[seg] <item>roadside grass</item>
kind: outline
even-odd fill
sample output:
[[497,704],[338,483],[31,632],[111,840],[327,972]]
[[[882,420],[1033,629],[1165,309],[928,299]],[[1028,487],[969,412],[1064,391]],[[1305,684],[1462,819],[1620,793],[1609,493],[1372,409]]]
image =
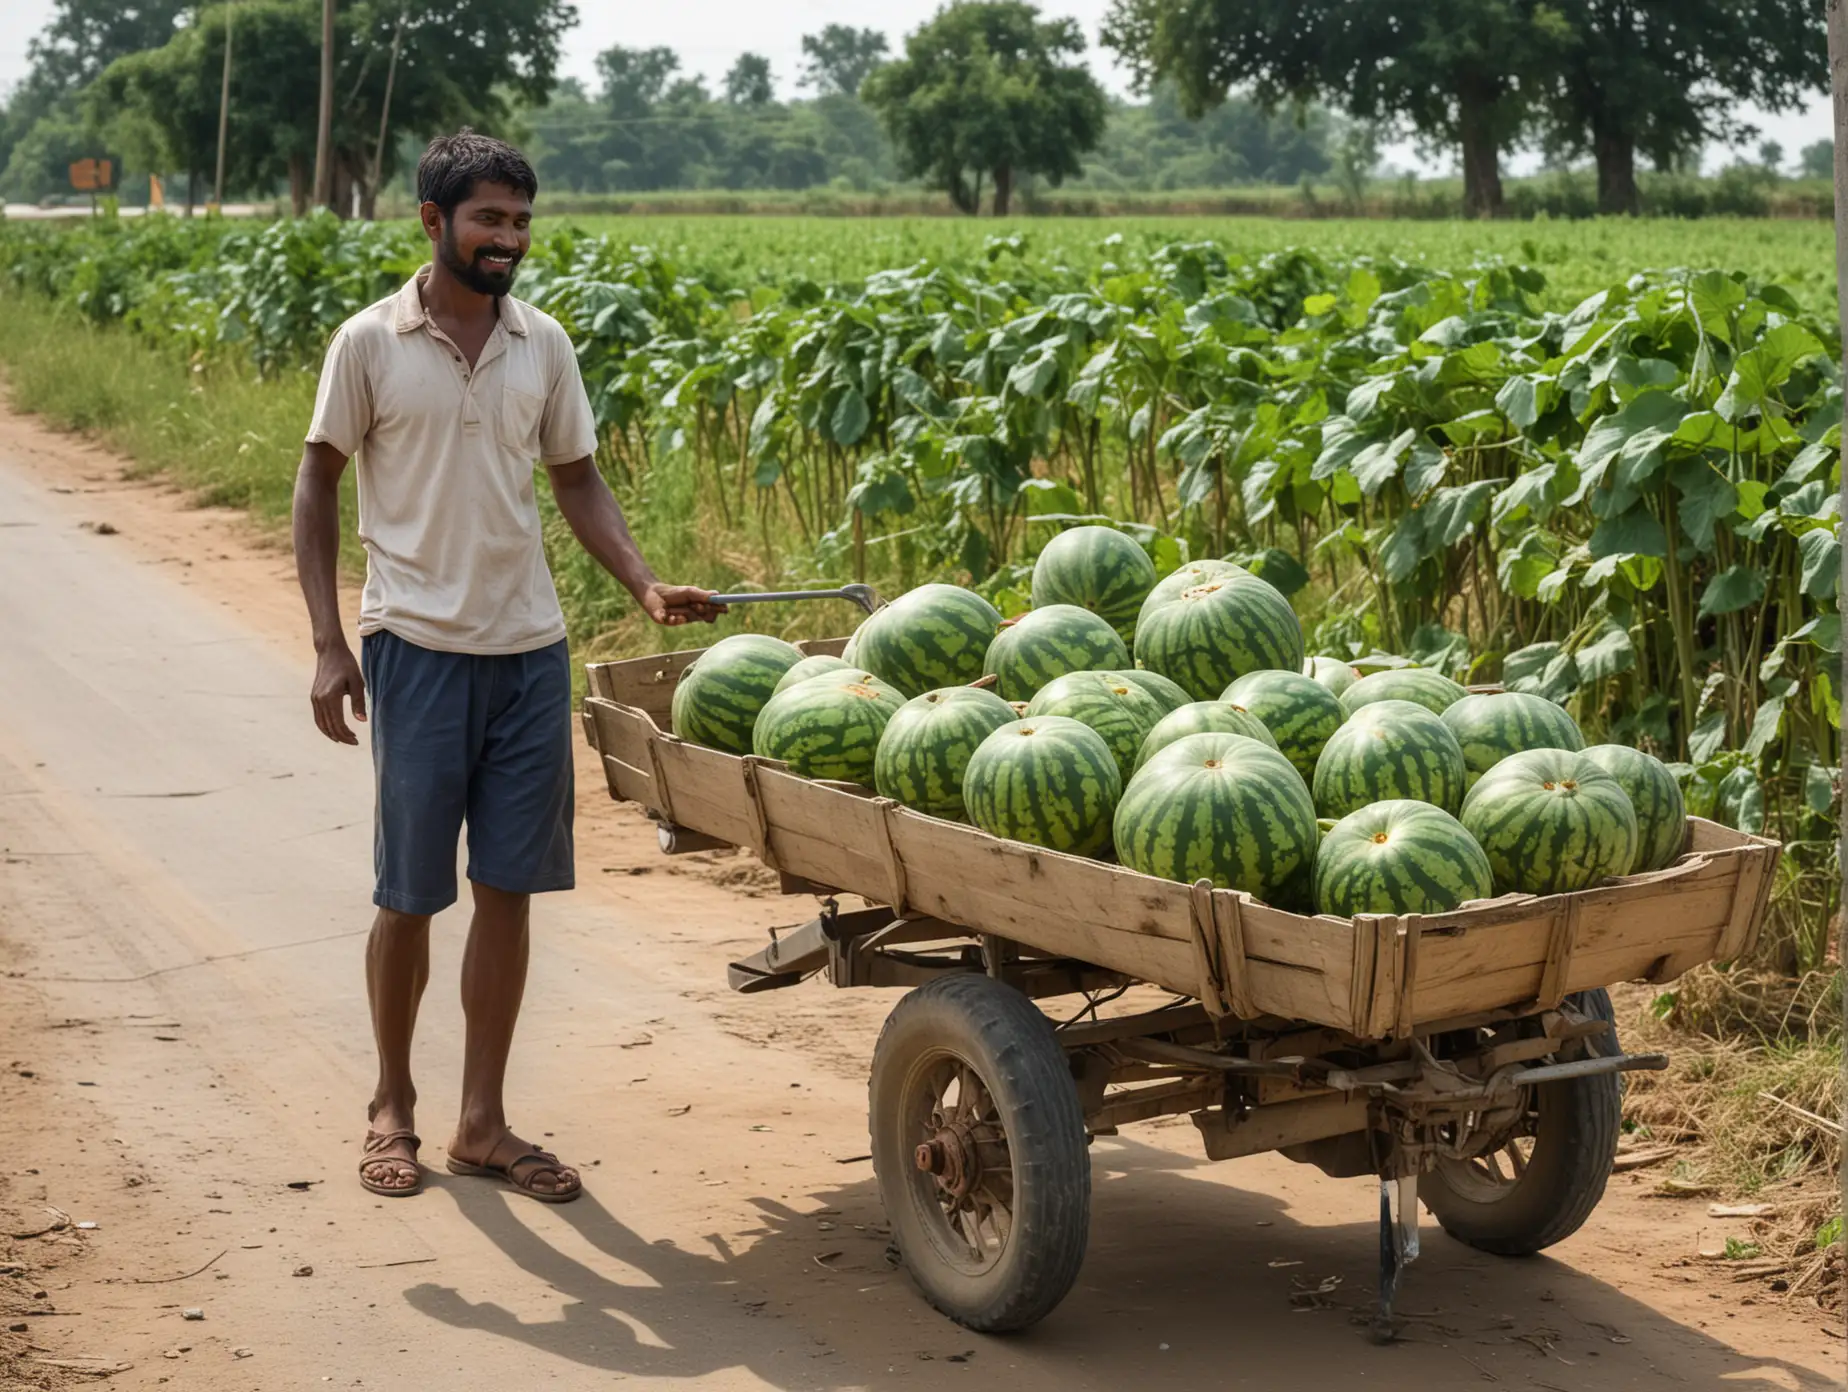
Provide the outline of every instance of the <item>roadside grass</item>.
[[[229,506],[249,512],[261,531],[286,543],[292,488],[315,391],[315,374],[304,371],[261,382],[233,362],[193,365],[176,352],[153,348],[120,328],[92,328],[73,313],[34,295],[13,295],[7,305],[6,332],[0,335],[0,363],[10,404],[58,429],[92,438],[133,461],[131,476],[163,478],[184,490],[199,506]],[[342,561],[357,571],[364,559],[352,526],[355,509],[350,470],[343,491]]]

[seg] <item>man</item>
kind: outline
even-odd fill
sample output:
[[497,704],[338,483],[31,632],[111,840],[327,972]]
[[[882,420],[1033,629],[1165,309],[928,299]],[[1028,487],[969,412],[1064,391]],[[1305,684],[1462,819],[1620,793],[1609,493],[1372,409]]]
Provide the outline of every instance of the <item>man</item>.
[[[467,1031],[462,1103],[446,1166],[454,1173],[492,1176],[543,1202],[569,1202],[582,1192],[578,1172],[512,1132],[504,1116],[503,1079],[527,971],[529,895],[573,887],[571,680],[563,620],[543,551],[533,480],[535,459],[546,465],[560,511],[585,549],[623,583],[657,624],[713,619],[710,591],[661,583],[648,567],[592,458],[598,438],[571,344],[556,320],[509,295],[528,242],[536,175],[510,145],[467,131],[431,143],[416,172],[422,223],[433,257],[401,290],[343,323],[328,346],[294,495],[293,538],[317,656],[312,702],[317,727],[334,742],[358,743],[345,715],[370,723],[376,787],[374,920],[367,949],[367,983],[380,1069],[359,1169],[362,1185],[378,1195],[409,1196],[421,1188],[410,1059],[416,1013],[427,980],[430,917],[455,902],[457,838],[466,822],[473,913],[461,977]],[[369,557],[360,613],[361,659],[355,662],[337,612],[338,479],[357,453],[359,535]]]

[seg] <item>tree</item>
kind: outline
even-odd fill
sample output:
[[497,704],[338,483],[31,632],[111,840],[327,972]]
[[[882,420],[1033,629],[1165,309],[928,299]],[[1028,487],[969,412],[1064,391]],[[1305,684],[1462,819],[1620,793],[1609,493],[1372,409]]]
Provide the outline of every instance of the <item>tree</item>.
[[[336,211],[344,214],[356,197],[368,217],[377,195],[373,157],[393,35],[402,22],[404,39],[392,81],[391,127],[402,134],[424,139],[467,123],[490,129],[509,120],[513,99],[541,100],[551,89],[561,33],[575,21],[575,11],[558,0],[348,0],[338,15],[333,145]],[[268,188],[287,178],[296,212],[305,210],[317,115],[320,0],[236,0],[237,53],[232,72],[232,132],[226,171],[232,187]],[[210,167],[215,137],[227,7],[201,9],[196,20],[160,47],[116,59],[85,92],[91,121],[136,143],[136,153],[152,167],[198,172]],[[385,147],[379,183],[396,172],[396,142]]]
[[1173,3],[1169,0],[1114,0],[1104,27],[1104,43],[1118,53],[1144,89],[1159,78],[1173,79],[1191,113],[1222,103],[1233,85],[1247,86],[1266,108],[1323,99],[1365,122],[1406,122],[1419,136],[1460,149],[1467,213],[1493,217],[1502,211],[1499,152],[1527,130],[1558,33],[1551,9],[1535,0],[1240,0],[1240,4]]
[[804,35],[800,43],[806,59],[799,81],[801,85],[815,90],[819,96],[838,95],[852,97],[857,95],[865,79],[888,55],[886,36],[872,29],[829,24],[818,35]]
[[983,174],[992,179],[994,214],[1006,216],[1017,175],[1040,175],[1056,186],[1081,170],[1080,156],[1096,147],[1106,126],[1107,102],[1100,86],[1078,59],[1086,44],[1076,22],[1068,19],[1040,21],[1036,7],[1022,0],[992,0],[988,3],[952,3],[907,38],[905,57],[875,69],[861,86],[863,98],[877,112],[894,145],[902,172],[944,189],[963,212],[978,211]]
[[1834,170],[1834,143],[1832,139],[1824,139],[1803,147],[1799,154],[1799,166],[1802,177],[1816,179],[1832,179]]
[[1591,153],[1597,165],[1600,212],[1634,214],[1641,210],[1634,165],[1640,151],[1659,168],[1675,167],[1689,153],[1710,142],[1739,143],[1756,133],[1737,113],[1748,102],[1770,111],[1790,109],[1807,90],[1827,90],[1823,11],[1808,0],[1547,0],[1556,43],[1545,97],[1548,146],[1563,156]]
[[726,75],[724,81],[725,100],[734,105],[765,106],[773,100],[774,92],[770,61],[762,55],[746,52],[740,55]]

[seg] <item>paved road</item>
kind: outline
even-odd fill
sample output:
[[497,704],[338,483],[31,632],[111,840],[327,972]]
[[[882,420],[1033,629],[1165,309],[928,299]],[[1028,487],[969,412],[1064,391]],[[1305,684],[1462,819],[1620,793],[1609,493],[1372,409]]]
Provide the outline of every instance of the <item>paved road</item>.
[[[112,1386],[191,1388],[597,1386],[622,1377],[648,1387],[1053,1389],[1627,1387],[1815,1388],[1831,1348],[1810,1324],[1782,1316],[1733,1321],[1737,1300],[1660,1268],[1694,1236],[1648,1201],[1620,1194],[1557,1259],[1498,1263],[1432,1231],[1405,1298],[1416,1342],[1376,1351],[1351,1321],[1371,1290],[1371,1190],[1271,1158],[1207,1167],[1183,1121],[1095,1147],[1096,1219],[1080,1289],[1032,1335],[1004,1341],[966,1334],[933,1315],[885,1260],[882,1217],[864,1154],[864,1059],[889,998],[820,987],[741,999],[723,993],[720,963],[805,905],[715,886],[734,866],[664,870],[642,825],[585,792],[584,889],[543,901],[526,1019],[511,1081],[516,1120],[586,1167],[591,1197],[553,1210],[469,1181],[441,1179],[414,1201],[375,1201],[351,1181],[372,1061],[358,980],[369,882],[369,769],[362,753],[331,747],[312,729],[285,565],[140,487],[67,492],[100,465],[0,419],[0,963],[0,1108],[10,1134],[0,1198],[18,1210],[41,1200],[99,1224],[50,1297],[72,1315],[33,1324],[39,1344],[133,1363]],[[427,1157],[437,1161],[456,1087],[458,926],[454,913],[439,921],[436,970],[419,1045]],[[182,1283],[129,1284],[187,1273],[221,1250],[211,1269]],[[205,1322],[181,1324],[178,1305],[204,1307]]]

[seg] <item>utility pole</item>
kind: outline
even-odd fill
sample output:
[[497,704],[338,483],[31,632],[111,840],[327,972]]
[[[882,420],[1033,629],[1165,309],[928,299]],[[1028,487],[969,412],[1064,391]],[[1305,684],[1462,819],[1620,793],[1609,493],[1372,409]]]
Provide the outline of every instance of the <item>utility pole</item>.
[[217,136],[217,147],[213,202],[214,211],[223,208],[229,93],[231,75],[234,4],[226,4],[225,15],[224,53],[221,81],[221,97]]
[[[1831,82],[1834,146],[1834,214],[1838,284],[1838,311],[1842,327],[1848,331],[1848,0],[1829,0],[1827,11],[1828,56]],[[1844,879],[1844,887],[1848,887],[1848,828],[1838,828],[1838,859]],[[1838,603],[1848,590],[1848,549],[1844,549],[1837,596]],[[1848,1167],[1843,1167],[1841,1179],[1843,1200],[1848,1201]],[[1848,779],[1848,740],[1843,741],[1843,775]],[[1839,677],[1848,682],[1848,652],[1844,653]],[[1843,473],[1842,496],[1848,500],[1848,472]],[[1848,1058],[1844,1059],[1843,1079],[1848,1082]],[[1844,799],[1844,812],[1848,814],[1848,798]],[[1844,337],[1844,349],[1848,352],[1848,337]]]
[[334,76],[334,48],[336,0],[322,0],[322,31],[319,108],[314,181],[314,201],[317,207],[331,207],[333,190],[331,135]]
[[376,214],[376,202],[381,190],[382,156],[387,134],[390,105],[405,18],[402,6],[395,27],[389,58],[387,74],[382,102],[378,135],[375,147],[371,184],[372,207],[368,210],[369,214]]

